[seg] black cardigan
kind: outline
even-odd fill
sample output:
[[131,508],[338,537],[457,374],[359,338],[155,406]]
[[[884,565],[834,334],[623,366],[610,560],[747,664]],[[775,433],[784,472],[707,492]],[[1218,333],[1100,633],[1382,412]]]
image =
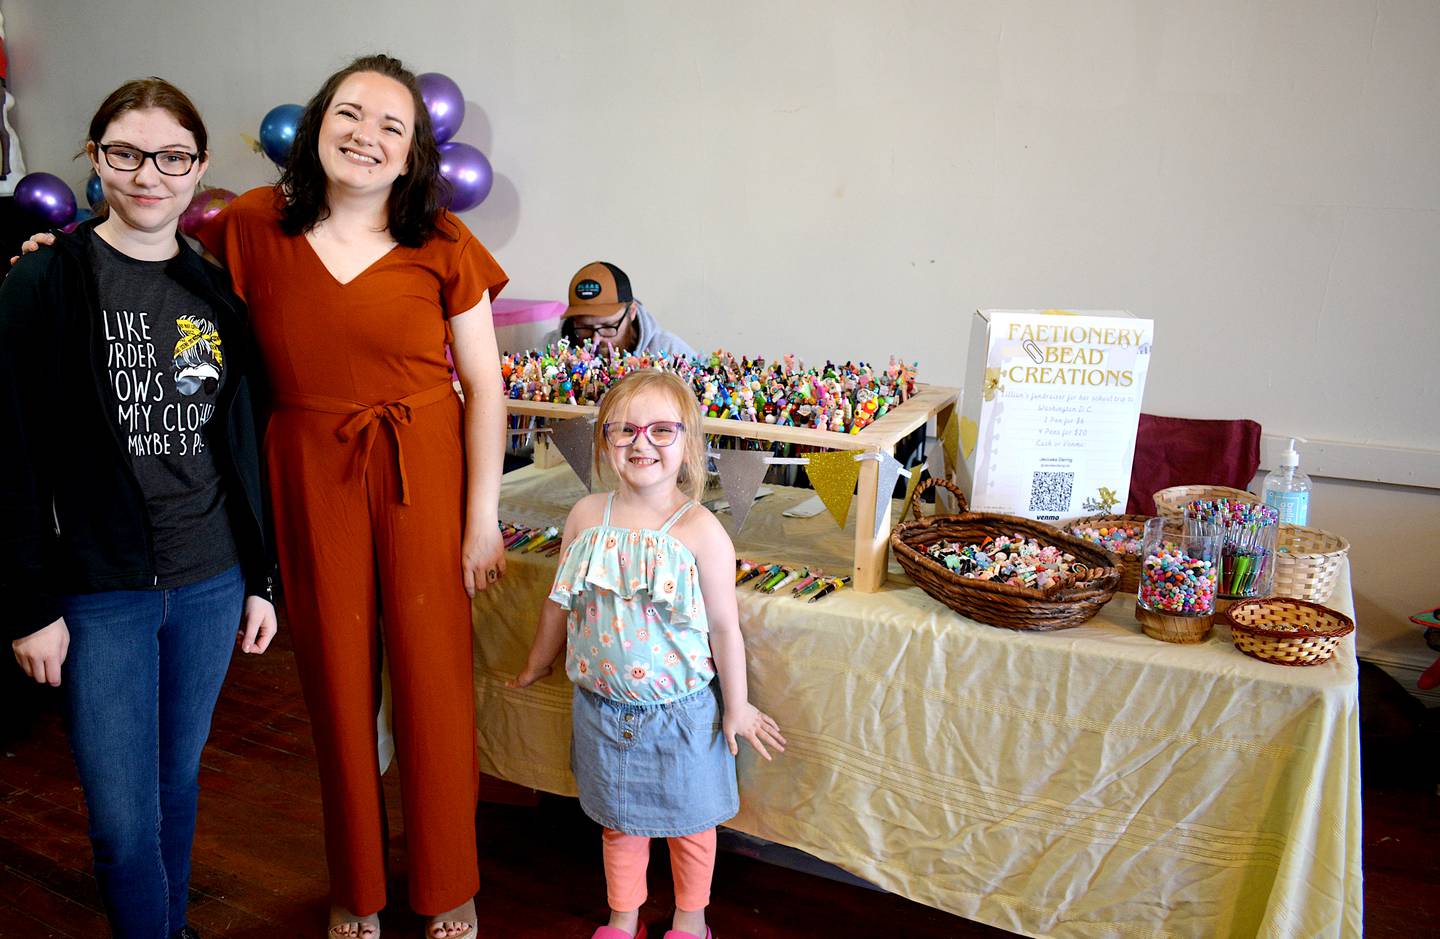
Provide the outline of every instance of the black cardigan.
[[[95,282],[85,243],[96,220],[21,259],[0,287],[0,438],[8,452],[0,458],[0,618],[10,639],[26,636],[61,617],[60,597],[65,594],[152,588],[157,581],[149,514],[121,435],[106,405],[104,344],[99,325]],[[251,378],[258,372],[243,303],[232,293],[227,274],[206,262],[178,236],[179,253],[167,263],[165,274],[207,302],[216,315],[230,372],[204,431],[227,491],[226,503],[249,594],[271,598],[274,576],[259,466],[259,437],[251,397]]]

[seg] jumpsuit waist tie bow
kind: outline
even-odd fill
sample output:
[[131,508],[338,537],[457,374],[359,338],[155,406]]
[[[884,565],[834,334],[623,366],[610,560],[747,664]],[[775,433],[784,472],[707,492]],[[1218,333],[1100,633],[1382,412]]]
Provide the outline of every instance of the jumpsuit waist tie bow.
[[399,425],[409,425],[413,418],[413,410],[437,403],[455,394],[453,384],[449,381],[386,403],[368,404],[322,395],[293,392],[277,392],[274,401],[276,407],[345,415],[350,417],[334,432],[341,442],[347,443],[359,438],[360,446],[355,464],[357,479],[363,477],[369,465],[370,456],[378,433],[377,422],[387,428],[394,442],[400,487],[400,501],[403,506],[411,504]]

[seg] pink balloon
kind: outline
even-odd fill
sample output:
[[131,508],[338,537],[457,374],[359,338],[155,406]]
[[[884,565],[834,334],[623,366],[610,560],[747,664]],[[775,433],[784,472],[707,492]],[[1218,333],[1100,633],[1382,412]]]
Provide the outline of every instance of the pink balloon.
[[219,187],[198,190],[187,208],[180,218],[179,225],[182,232],[188,235],[195,236],[203,225],[216,215],[223,208],[237,197],[235,193]]

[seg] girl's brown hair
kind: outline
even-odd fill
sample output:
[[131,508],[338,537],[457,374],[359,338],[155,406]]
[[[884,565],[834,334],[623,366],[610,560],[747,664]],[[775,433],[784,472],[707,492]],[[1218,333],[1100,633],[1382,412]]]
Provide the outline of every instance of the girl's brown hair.
[[628,373],[613,385],[601,399],[594,433],[592,465],[601,473],[611,470],[606,454],[609,448],[604,436],[604,425],[624,418],[632,401],[645,391],[656,390],[668,396],[675,405],[684,430],[681,440],[671,446],[683,447],[683,459],[677,483],[681,491],[698,502],[705,487],[705,437],[702,427],[702,416],[692,387],[675,373],[656,369],[644,369]]
[[206,157],[208,146],[208,135],[203,121],[197,109],[185,93],[164,79],[153,77],[128,81],[110,94],[95,113],[89,125],[87,143],[99,144],[109,125],[122,114],[128,111],[154,108],[166,111],[182,127],[193,134],[201,161]]

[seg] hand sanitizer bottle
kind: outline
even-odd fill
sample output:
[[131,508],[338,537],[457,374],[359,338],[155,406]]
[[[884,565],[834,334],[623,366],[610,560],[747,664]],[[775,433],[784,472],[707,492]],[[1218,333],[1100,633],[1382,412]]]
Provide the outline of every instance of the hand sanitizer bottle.
[[1295,446],[1297,437],[1289,439],[1289,448],[1280,456],[1278,468],[1267,474],[1263,484],[1263,503],[1276,509],[1281,523],[1300,525],[1307,525],[1310,492],[1312,487],[1310,477],[1298,470],[1299,458]]

